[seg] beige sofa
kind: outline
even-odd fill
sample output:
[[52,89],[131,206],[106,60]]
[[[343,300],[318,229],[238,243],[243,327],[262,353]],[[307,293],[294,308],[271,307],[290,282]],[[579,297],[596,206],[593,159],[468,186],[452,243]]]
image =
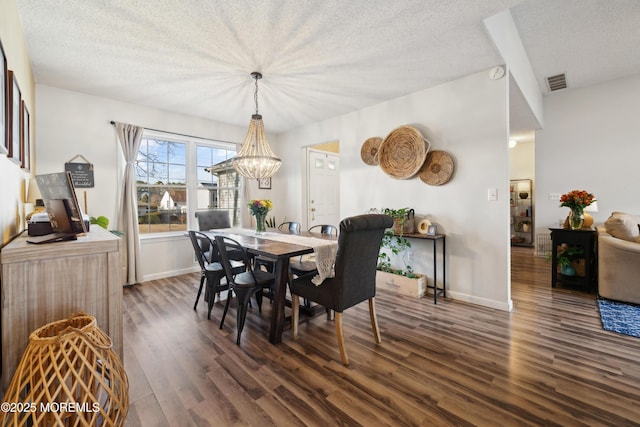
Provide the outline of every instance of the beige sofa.
[[640,304],[640,215],[635,215],[618,212],[613,212],[611,216],[605,221],[604,225],[597,227],[598,237],[598,292],[602,297],[625,302]]

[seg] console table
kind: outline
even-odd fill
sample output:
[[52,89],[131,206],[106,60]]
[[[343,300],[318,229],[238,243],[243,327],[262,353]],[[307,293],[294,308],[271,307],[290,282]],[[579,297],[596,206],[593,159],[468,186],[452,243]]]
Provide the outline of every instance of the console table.
[[585,262],[585,272],[584,276],[572,276],[574,280],[569,280],[568,276],[559,280],[567,283],[583,285],[585,289],[591,290],[595,288],[596,284],[596,230],[584,229],[576,230],[557,228],[550,228],[552,244],[552,272],[552,287],[555,288],[558,282],[558,246],[562,244],[566,244],[570,246],[577,246],[582,248],[585,254],[581,255]]
[[[433,289],[434,295],[434,304],[437,304],[437,296],[440,291],[445,299],[446,297],[446,234],[437,234],[432,236],[418,233],[404,233],[403,237],[416,239],[429,240],[432,242],[433,252],[433,286],[429,285],[427,279],[427,288]],[[442,242],[441,246],[442,250],[442,267],[443,283],[442,288],[437,288],[437,244],[438,240]]]
[[121,238],[95,225],[89,233],[78,236],[77,240],[42,244],[33,244],[26,242],[26,232],[3,247],[0,256],[2,270],[1,293],[2,376],[0,382],[0,390],[4,393],[28,343],[30,333],[42,326],[51,322],[65,319],[72,313],[83,311],[96,318],[98,326],[112,339],[114,351],[123,358],[123,314],[122,310],[123,278],[121,252]]

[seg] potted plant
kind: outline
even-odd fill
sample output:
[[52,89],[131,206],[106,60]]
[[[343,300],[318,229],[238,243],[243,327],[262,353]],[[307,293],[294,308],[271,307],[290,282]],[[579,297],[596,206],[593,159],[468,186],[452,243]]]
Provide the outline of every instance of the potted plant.
[[[559,269],[560,273],[566,276],[576,276],[576,270],[575,266],[584,255],[584,250],[580,247],[567,246],[563,246],[557,253],[557,265]],[[551,255],[550,252],[547,256],[547,260],[551,260]]]
[[426,277],[422,274],[414,272],[412,266],[407,263],[406,257],[402,258],[405,264],[404,268],[394,268],[391,263],[391,257],[385,250],[395,255],[399,255],[406,252],[411,246],[409,240],[401,235],[396,235],[392,229],[387,229],[382,239],[377,268],[376,283],[378,287],[389,290],[416,297],[420,297],[426,294]]
[[516,226],[516,231],[527,233],[530,229],[531,221],[527,219],[522,219],[524,220],[519,221]]
[[403,208],[397,209],[383,208],[382,213],[394,218],[393,232],[398,235],[402,236],[402,234],[406,231],[410,233],[414,232],[414,210],[410,208]]

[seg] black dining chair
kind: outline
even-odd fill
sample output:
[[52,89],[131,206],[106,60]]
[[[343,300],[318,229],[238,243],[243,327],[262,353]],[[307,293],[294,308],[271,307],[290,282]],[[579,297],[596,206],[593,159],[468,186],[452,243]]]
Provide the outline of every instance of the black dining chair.
[[[238,300],[237,319],[237,344],[240,345],[240,339],[246,318],[247,310],[251,296],[255,294],[259,311],[261,314],[262,298],[262,293],[264,289],[268,288],[272,295],[275,285],[275,276],[271,273],[256,268],[252,268],[249,257],[244,247],[237,240],[222,236],[215,236],[216,246],[220,255],[220,259],[230,290],[220,324],[220,329],[224,327],[224,322],[230,303],[231,297],[231,293],[235,294]],[[242,272],[238,272],[233,269],[229,256],[231,251],[243,254],[243,261],[247,269]]]
[[299,234],[301,229],[301,227],[300,223],[292,221],[287,221],[282,223],[277,227],[279,231],[286,232],[290,234]]
[[[200,266],[201,272],[200,282],[196,298],[193,309],[196,310],[203,288],[204,283],[206,280],[207,286],[205,293],[205,298],[208,304],[207,318],[210,319],[211,311],[215,301],[215,296],[221,291],[228,290],[228,283],[222,284],[221,279],[225,276],[225,272],[222,266],[219,262],[211,262],[207,253],[216,248],[214,242],[205,234],[191,229],[188,233],[193,247],[196,258]],[[204,247],[208,247],[208,251],[204,251]]]
[[393,225],[393,219],[387,215],[375,214],[365,214],[344,219],[340,224],[340,231],[338,239],[338,247],[335,264],[335,277],[326,279],[318,286],[311,281],[316,274],[312,273],[293,279],[290,283],[290,288],[292,300],[292,334],[295,339],[298,335],[299,296],[315,302],[335,312],[335,321],[336,335],[342,362],[346,367],[349,363],[344,341],[344,334],[342,320],[342,311],[368,299],[371,324],[376,344],[381,342],[375,309],[376,277],[376,268],[381,241],[385,230]]

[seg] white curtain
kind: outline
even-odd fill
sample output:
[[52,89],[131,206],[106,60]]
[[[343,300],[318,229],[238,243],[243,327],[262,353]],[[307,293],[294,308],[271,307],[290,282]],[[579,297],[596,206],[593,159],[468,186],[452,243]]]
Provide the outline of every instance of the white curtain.
[[123,232],[126,274],[125,283],[132,284],[142,282],[143,278],[140,262],[141,256],[138,226],[136,181],[135,176],[135,162],[139,148],[144,128],[122,123],[115,123],[116,132],[126,161],[122,183],[121,197],[118,214],[118,229]]

